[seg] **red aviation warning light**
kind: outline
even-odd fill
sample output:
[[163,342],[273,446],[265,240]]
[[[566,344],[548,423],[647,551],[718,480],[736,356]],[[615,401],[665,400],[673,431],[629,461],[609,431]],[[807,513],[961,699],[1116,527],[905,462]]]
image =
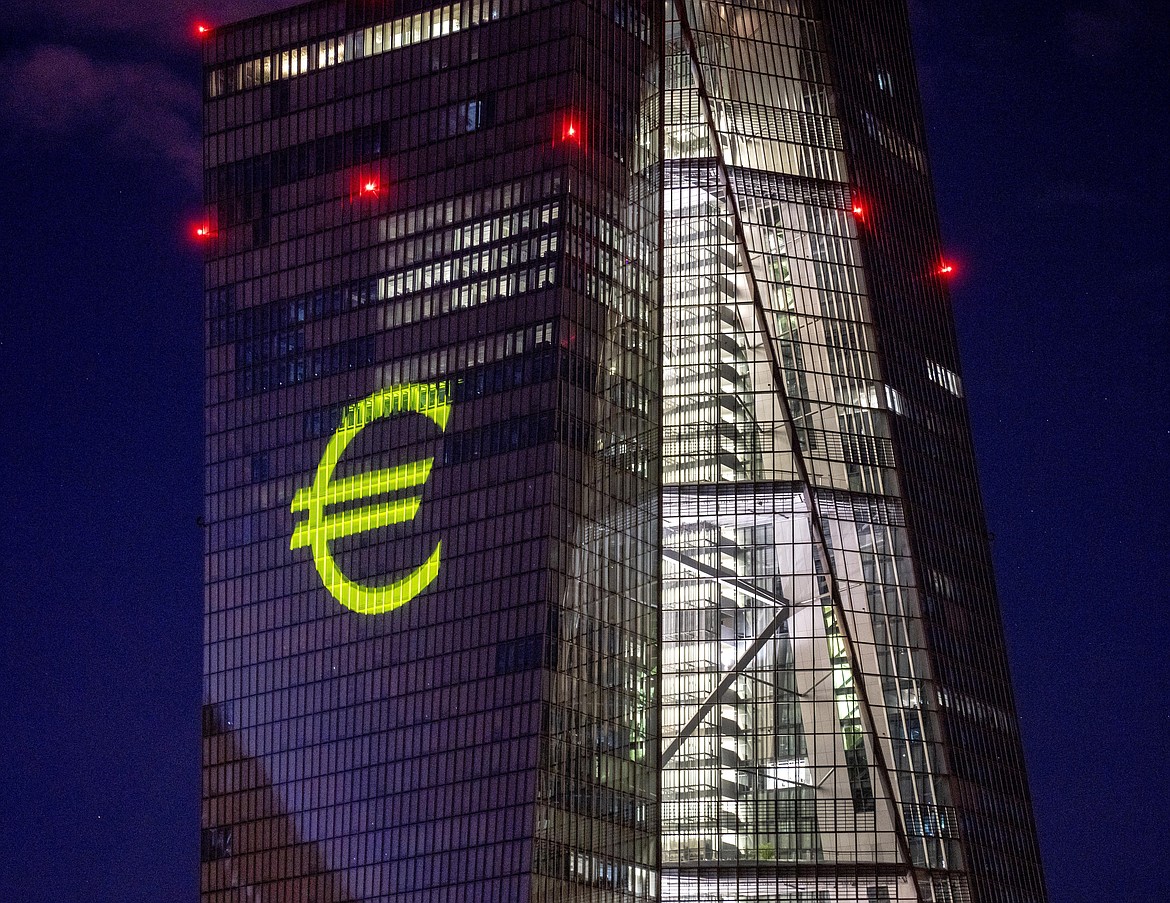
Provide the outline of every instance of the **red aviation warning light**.
[[202,38],[207,36],[211,31],[211,27],[207,24],[203,22],[197,22],[194,27],[194,30],[197,37]]
[[199,242],[207,242],[215,238],[217,234],[215,229],[207,222],[193,224],[191,231],[192,237]]
[[868,224],[868,220],[870,211],[868,202],[863,193],[855,189],[851,191],[849,201],[849,212],[857,224]]
[[581,145],[583,136],[582,131],[582,125],[578,118],[571,112],[562,116],[559,127],[559,143],[571,143]]
[[939,264],[936,271],[937,275],[945,277],[953,276],[955,268],[952,263],[944,259]]
[[354,175],[350,184],[349,197],[351,203],[358,203],[366,201],[374,201],[382,196],[385,184],[381,175],[376,172],[359,172]]

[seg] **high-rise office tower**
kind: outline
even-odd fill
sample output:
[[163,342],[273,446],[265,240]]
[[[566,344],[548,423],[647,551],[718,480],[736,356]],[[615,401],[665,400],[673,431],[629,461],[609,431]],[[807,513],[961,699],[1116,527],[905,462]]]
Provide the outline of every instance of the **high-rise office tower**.
[[964,406],[902,1],[641,2],[637,0],[479,0],[451,3],[322,0],[211,32],[205,50],[207,305],[207,561],[202,894],[211,901],[752,901],[756,903],[1041,903],[1044,893]]

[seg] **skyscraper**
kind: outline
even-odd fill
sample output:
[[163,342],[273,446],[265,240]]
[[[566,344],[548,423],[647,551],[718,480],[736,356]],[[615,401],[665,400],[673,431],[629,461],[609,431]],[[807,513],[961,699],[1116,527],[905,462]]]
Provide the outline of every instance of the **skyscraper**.
[[972,455],[902,2],[643,3],[620,0],[483,0],[444,4],[320,1],[213,31],[205,50],[207,305],[207,564],[202,898],[316,901],[1042,901],[1044,893]]

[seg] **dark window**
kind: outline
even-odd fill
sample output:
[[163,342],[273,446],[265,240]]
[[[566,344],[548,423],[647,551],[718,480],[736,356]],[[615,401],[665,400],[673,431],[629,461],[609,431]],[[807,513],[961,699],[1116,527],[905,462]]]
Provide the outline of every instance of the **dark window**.
[[206,862],[212,862],[224,859],[232,855],[232,839],[233,835],[232,826],[203,828],[201,835],[201,861]]
[[496,674],[500,675],[520,672],[540,667],[542,663],[543,637],[540,633],[496,644]]

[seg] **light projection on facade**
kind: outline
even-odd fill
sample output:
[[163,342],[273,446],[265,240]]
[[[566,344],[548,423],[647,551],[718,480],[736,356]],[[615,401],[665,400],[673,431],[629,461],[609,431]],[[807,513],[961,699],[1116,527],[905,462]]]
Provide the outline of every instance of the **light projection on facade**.
[[380,390],[349,407],[325,449],[311,486],[298,489],[289,508],[294,515],[306,511],[308,517],[297,524],[291,537],[290,550],[309,548],[323,585],[343,606],[365,616],[383,613],[397,608],[412,600],[435,580],[441,566],[441,541],[424,563],[405,576],[386,585],[370,586],[349,579],[335,561],[329,545],[335,540],[413,520],[422,502],[418,494],[353,507],[353,503],[424,485],[429,477],[434,458],[425,458],[336,480],[332,476],[346,450],[363,429],[378,420],[408,413],[422,414],[444,431],[451,412],[449,387],[446,382],[403,384]]
[[213,31],[204,44],[207,463],[202,901],[315,900],[325,903],[1045,903],[968,425],[913,70],[905,0],[732,0],[728,2],[528,0],[313,1]]

